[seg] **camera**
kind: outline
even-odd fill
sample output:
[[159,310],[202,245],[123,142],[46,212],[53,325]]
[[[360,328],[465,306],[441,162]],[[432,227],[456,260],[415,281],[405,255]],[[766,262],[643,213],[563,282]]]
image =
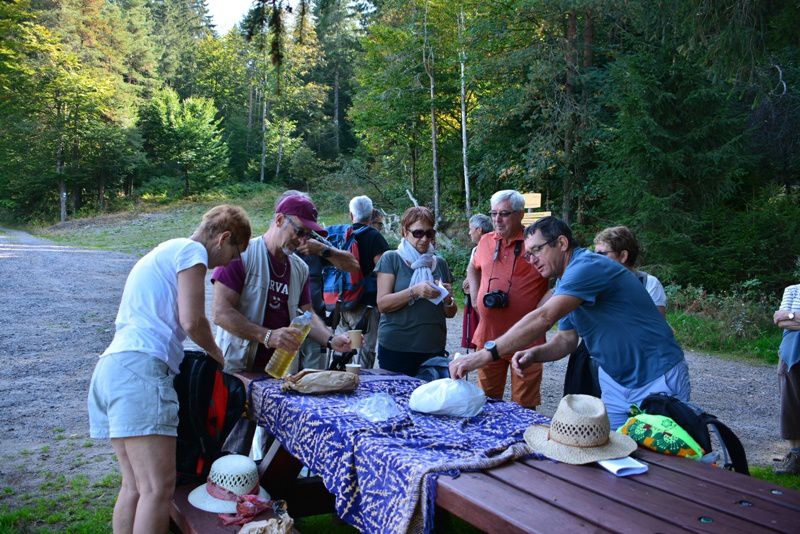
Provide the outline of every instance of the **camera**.
[[509,296],[506,292],[499,290],[495,290],[485,294],[483,298],[483,303],[486,308],[505,308],[508,306]]

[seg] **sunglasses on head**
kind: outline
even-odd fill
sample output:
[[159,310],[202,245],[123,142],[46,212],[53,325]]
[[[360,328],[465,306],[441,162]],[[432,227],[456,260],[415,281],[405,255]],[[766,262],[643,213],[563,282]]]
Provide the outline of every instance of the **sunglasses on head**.
[[415,239],[420,239],[424,236],[430,239],[434,238],[436,234],[436,230],[432,229],[426,230],[416,229],[418,230],[411,230],[410,233]]

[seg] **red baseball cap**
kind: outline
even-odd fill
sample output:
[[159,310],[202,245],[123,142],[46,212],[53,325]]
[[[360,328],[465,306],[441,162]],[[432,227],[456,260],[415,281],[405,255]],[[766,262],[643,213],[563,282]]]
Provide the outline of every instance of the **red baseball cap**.
[[298,218],[302,222],[305,227],[314,231],[323,236],[327,236],[327,232],[322,226],[317,223],[318,212],[312,201],[307,197],[299,195],[290,195],[280,201],[274,212],[286,215],[292,215]]

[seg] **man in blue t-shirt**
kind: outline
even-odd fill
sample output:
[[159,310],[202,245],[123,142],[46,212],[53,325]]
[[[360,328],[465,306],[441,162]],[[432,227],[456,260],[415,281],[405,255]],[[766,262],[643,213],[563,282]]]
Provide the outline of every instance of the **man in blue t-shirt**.
[[451,363],[451,374],[455,379],[494,360],[500,354],[518,351],[549,330],[559,320],[558,333],[545,344],[515,353],[512,359],[512,369],[521,376],[532,363],[552,361],[563,358],[575,350],[580,336],[584,338],[589,352],[600,364],[600,384],[612,427],[616,428],[625,422],[630,404],[637,404],[651,393],[664,392],[688,402],[691,389],[687,367],[682,350],[675,340],[671,329],[659,312],[641,282],[625,267],[603,256],[577,246],[568,225],[555,217],[546,217],[525,229],[525,257],[544,278],[558,278],[553,295],[545,304],[526,315],[490,346]]

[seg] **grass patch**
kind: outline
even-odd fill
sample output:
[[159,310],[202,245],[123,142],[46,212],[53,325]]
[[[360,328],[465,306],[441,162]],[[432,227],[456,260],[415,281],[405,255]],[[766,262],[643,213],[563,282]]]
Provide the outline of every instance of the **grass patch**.
[[781,475],[774,473],[771,467],[749,466],[750,474],[755,478],[769,482],[783,487],[792,489],[796,491],[800,491],[800,475],[783,474]]
[[[92,534],[110,532],[113,506],[121,480],[119,473],[105,477],[100,482],[91,483],[84,474],[68,479],[63,476],[57,476],[42,485],[36,495],[24,495],[20,500],[26,504],[13,509],[4,504],[0,504],[0,532],[28,532],[32,533],[63,532]],[[2,494],[7,495],[14,494],[6,489]]]
[[777,328],[763,331],[755,337],[725,335],[730,331],[730,326],[716,319],[699,314],[680,311],[668,311],[667,319],[675,332],[675,337],[684,348],[703,351],[753,362],[776,364],[778,360],[777,352],[781,339],[781,331]]
[[[225,203],[241,205],[249,215],[254,236],[265,232],[272,218],[275,199],[282,193],[283,189],[272,186],[253,186],[249,187],[232,187],[202,196],[165,205],[139,203],[135,210],[72,220],[50,227],[29,228],[29,231],[39,236],[56,242],[78,247],[98,249],[143,255],[160,243],[169,239],[190,235],[199,223],[204,213],[213,206]],[[320,223],[326,225],[348,222],[348,204],[330,206],[317,202]]]

